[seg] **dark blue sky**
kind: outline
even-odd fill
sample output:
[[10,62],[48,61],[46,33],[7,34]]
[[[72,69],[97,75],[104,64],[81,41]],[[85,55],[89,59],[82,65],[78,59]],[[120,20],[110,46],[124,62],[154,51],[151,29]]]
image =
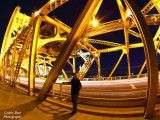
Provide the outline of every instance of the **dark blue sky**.
[[[46,3],[49,1],[47,0],[4,0],[6,1],[1,1],[0,13],[1,17],[0,22],[0,39],[1,43],[2,43],[5,32],[6,29],[10,18],[15,7],[19,5],[21,8],[21,13],[26,13],[24,14],[31,15],[33,11],[34,12],[40,8]],[[69,0],[69,1],[54,11],[49,14],[50,17],[54,16],[71,27],[73,27],[74,24],[87,1],[88,0]],[[99,19],[101,23],[113,20],[120,19],[120,15],[116,0],[104,0],[96,17],[97,18]],[[122,51],[117,51],[119,52],[115,52],[104,54],[102,54],[101,57],[102,74],[106,75],[110,73],[117,61],[120,56],[121,52]],[[135,68],[143,64],[145,58],[143,48],[138,48],[140,49],[134,49],[130,50],[131,62],[131,71],[134,72],[138,72],[139,68]],[[123,31],[118,31],[110,33],[103,35],[101,35],[94,38],[110,41],[121,43],[124,43],[124,35]],[[126,63],[127,58],[125,54],[118,68],[115,73],[116,74],[127,73],[127,61]],[[135,1],[138,5],[141,10],[144,6],[149,0],[135,0]],[[97,67],[95,62],[89,72],[90,73],[96,73],[97,71]],[[138,41],[140,41],[141,40],[130,35],[130,43],[134,43]],[[152,33],[152,35],[154,35],[158,27],[156,26],[151,26],[150,29]],[[82,61],[79,57],[79,59],[77,59],[77,66],[82,65]],[[95,47],[100,49],[101,48],[107,48],[107,46],[97,45]],[[154,8],[151,12],[151,13],[155,13],[156,11]]]

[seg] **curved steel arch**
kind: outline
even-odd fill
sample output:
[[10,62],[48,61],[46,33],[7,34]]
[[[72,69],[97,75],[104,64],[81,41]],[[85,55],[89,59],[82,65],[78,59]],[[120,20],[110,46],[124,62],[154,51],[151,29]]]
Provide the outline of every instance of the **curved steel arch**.
[[37,50],[38,50],[43,46],[48,43],[55,41],[66,41],[67,38],[62,38],[64,37],[59,38],[55,37],[54,38],[50,38],[50,40],[48,39],[44,40],[46,39],[41,40],[39,37],[37,45]]
[[158,84],[158,65],[156,53],[155,48],[153,41],[153,39],[147,24],[141,12],[133,0],[124,0],[126,4],[126,5],[131,12],[132,14],[132,18],[135,22],[138,29],[141,35],[142,41],[144,45],[144,49],[147,62],[147,66],[148,80],[148,87],[146,101],[145,111],[144,111],[146,119],[148,117],[152,117],[154,112],[155,106],[157,100]]
[[7,50],[8,43],[12,42],[10,41],[9,40],[11,36],[11,33],[13,29],[15,18],[19,13],[19,12],[21,8],[20,7],[16,7],[14,11],[13,12],[7,27],[3,41],[2,47],[1,50],[1,60],[3,58],[4,54],[6,51],[4,50]]

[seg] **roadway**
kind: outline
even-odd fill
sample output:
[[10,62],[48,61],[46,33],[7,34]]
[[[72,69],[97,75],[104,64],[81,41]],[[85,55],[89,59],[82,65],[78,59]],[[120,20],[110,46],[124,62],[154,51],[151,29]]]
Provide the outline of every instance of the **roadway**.
[[[145,99],[147,87],[147,79],[146,77],[144,78],[139,78],[119,80],[109,81],[81,81],[82,85],[82,88],[80,92],[79,102],[91,105],[105,106],[116,107],[122,107],[137,106],[141,106],[145,104]],[[63,85],[63,90],[62,88],[63,95],[63,99],[70,101],[70,85]],[[43,85],[45,81],[46,80],[40,80],[36,79],[35,82],[35,87],[38,89],[40,89]],[[28,79],[26,78],[20,78],[20,84],[27,85],[28,83]],[[55,85],[55,89],[54,87],[55,93],[59,94],[60,92],[60,85],[56,84]],[[158,102],[160,101],[159,96],[158,95],[157,103]],[[160,95],[160,90],[159,93]]]

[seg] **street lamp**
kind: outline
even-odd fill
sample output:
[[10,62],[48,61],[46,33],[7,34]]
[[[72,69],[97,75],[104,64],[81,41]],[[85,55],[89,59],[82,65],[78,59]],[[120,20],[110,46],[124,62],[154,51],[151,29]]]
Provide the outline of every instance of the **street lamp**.
[[98,25],[98,22],[95,18],[92,22],[92,24],[94,27]]
[[49,1],[54,2],[56,0],[51,0]]
[[39,13],[37,10],[35,13],[35,15],[36,17]]

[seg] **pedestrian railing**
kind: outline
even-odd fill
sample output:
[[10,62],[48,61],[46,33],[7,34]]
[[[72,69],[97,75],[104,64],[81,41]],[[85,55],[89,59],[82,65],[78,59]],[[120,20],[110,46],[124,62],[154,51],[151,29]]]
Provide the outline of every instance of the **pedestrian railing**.
[[59,95],[59,99],[62,100],[63,96],[63,92],[62,88],[63,90],[63,85],[68,85],[70,84],[57,83],[52,83],[52,88],[51,93],[52,91],[52,97],[55,98],[56,97],[55,94],[55,85],[59,85],[59,90],[60,88]]

